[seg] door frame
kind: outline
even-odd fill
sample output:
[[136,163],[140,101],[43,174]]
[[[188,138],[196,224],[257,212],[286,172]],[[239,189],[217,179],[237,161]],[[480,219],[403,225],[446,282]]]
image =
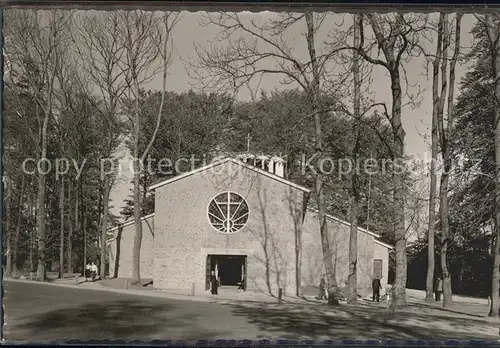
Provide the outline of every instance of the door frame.
[[213,263],[213,256],[235,256],[243,258],[243,263],[244,271],[242,275],[244,283],[244,291],[248,290],[247,289],[248,267],[248,261],[247,263],[248,256],[247,254],[243,254],[231,253],[227,254],[223,253],[215,253],[211,254],[205,254],[205,289],[206,291],[210,290],[210,279]]

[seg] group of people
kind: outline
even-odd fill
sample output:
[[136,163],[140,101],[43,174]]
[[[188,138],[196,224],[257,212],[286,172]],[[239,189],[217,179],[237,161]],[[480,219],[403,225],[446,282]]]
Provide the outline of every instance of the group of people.
[[[372,301],[375,301],[375,299],[378,303],[380,299],[380,292],[383,288],[381,284],[381,280],[376,277],[375,277],[372,282],[372,291],[373,289]],[[435,299],[437,302],[441,301],[441,295],[443,292],[443,282],[440,276],[437,280],[437,282],[435,292]]]
[[91,278],[94,283],[95,280],[97,275],[98,269],[94,262],[91,262],[87,264],[85,268],[85,280],[88,281],[88,278]]
[[[372,301],[375,301],[380,302],[380,294],[383,289],[381,282],[381,280],[377,277],[375,277],[372,282]],[[322,276],[320,282],[319,289],[319,293],[317,299],[320,300],[328,300],[328,290],[327,283],[325,277],[326,276]]]

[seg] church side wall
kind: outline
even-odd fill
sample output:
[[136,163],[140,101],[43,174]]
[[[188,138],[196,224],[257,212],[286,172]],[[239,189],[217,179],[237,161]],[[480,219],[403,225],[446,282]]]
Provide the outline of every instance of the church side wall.
[[382,261],[382,273],[383,277],[381,280],[381,282],[383,286],[387,286],[388,279],[389,261],[389,249],[386,247],[377,243],[374,243],[374,259],[381,259]]
[[[117,239],[111,242],[110,249],[110,262],[109,273],[112,278],[114,275],[116,255],[118,243],[120,243],[120,250],[118,262],[118,278],[130,278],[132,275],[132,255],[135,231],[135,224],[131,224],[123,227],[122,229],[120,241]],[[141,245],[140,260],[140,273],[141,279],[153,279],[154,249],[154,239],[153,235],[154,231],[154,217],[150,217],[142,221],[142,232],[143,236]],[[114,231],[114,236],[117,237],[119,229]]]
[[[194,282],[196,293],[206,291],[206,269],[207,255],[218,254],[247,255],[247,290],[268,292],[269,287],[275,296],[279,287],[283,288],[286,293],[295,294],[295,240],[296,222],[300,217],[302,206],[303,192],[246,168],[228,162],[215,168],[190,176],[157,189],[155,194],[156,224],[155,263],[154,286],[158,288],[182,290],[189,293]],[[207,216],[209,202],[217,195],[227,191],[232,191],[245,198],[250,210],[248,223],[238,232],[228,235],[216,231],[211,225]]]
[[[302,283],[303,287],[318,287],[321,275],[325,273],[318,218],[316,213],[308,211],[304,220],[303,233]],[[336,265],[336,275],[337,285],[342,288],[346,286],[348,276],[349,254],[349,241],[350,227],[341,223],[327,219],[330,244],[334,265]],[[357,246],[358,254],[357,272],[358,294],[365,295],[371,293],[371,286],[375,245],[373,236],[367,234],[358,230]]]

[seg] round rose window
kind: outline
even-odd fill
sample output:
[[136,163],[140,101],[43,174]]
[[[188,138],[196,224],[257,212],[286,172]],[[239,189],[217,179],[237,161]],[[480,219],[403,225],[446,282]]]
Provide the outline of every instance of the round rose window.
[[227,234],[235,233],[245,226],[248,220],[249,208],[244,198],[237,194],[232,192],[225,192],[216,196],[210,203],[208,209],[208,218],[213,227],[219,232]]

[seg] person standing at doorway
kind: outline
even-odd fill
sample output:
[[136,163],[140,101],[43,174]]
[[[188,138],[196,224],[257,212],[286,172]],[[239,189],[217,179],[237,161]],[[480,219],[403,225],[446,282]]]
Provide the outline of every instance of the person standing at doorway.
[[242,275],[241,280],[238,284],[239,286],[238,285],[238,290],[245,290],[245,280],[244,275]]
[[372,301],[375,301],[380,302],[380,292],[381,288],[382,288],[380,279],[377,277],[375,277],[372,282],[372,290],[373,294],[372,295]]
[[211,271],[210,284],[211,282],[211,293],[214,295],[218,294],[217,290],[218,286],[218,281],[215,274],[215,271]]
[[436,292],[436,296],[435,298],[438,303],[441,299],[441,295],[443,291],[443,283],[441,277],[439,277],[437,281]]

